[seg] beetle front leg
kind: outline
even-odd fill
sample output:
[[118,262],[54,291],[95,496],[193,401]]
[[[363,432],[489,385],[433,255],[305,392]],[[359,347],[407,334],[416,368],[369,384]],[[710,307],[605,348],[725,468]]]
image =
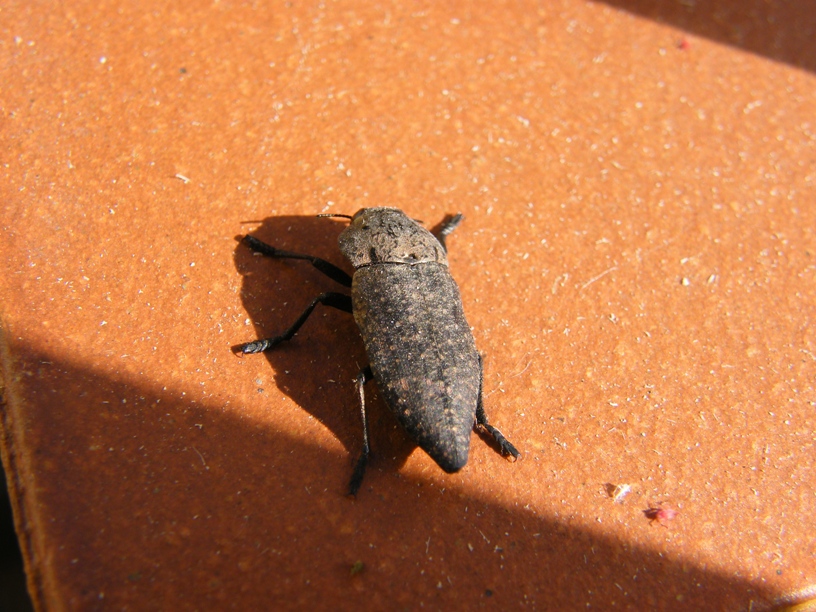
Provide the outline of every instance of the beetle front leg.
[[247,235],[240,241],[246,245],[254,252],[269,257],[283,259],[296,259],[307,260],[318,270],[336,282],[346,287],[351,287],[352,281],[351,277],[345,272],[333,264],[318,257],[297,253],[281,250],[261,241],[251,235]]
[[333,307],[348,313],[352,313],[352,301],[350,296],[339,293],[322,293],[313,300],[292,326],[279,336],[263,339],[235,346],[233,351],[245,354],[257,353],[269,350],[273,348],[282,342],[291,340],[315,308],[318,303]]
[[365,404],[364,385],[373,378],[373,374],[369,365],[358,374],[357,381],[357,386],[360,403],[360,407],[363,426],[363,449],[361,455],[357,461],[349,485],[349,496],[355,496],[362,482],[370,453],[368,432],[367,419]]
[[489,433],[495,440],[499,446],[503,455],[509,455],[516,459],[520,456],[519,452],[511,442],[496,428],[489,424],[483,405],[482,387],[483,377],[483,367],[481,355],[479,355],[479,362],[480,376],[479,391],[476,410],[476,425],[481,427]]
[[442,224],[436,235],[437,239],[447,254],[446,237],[455,230],[462,221],[464,217],[462,213],[458,213]]

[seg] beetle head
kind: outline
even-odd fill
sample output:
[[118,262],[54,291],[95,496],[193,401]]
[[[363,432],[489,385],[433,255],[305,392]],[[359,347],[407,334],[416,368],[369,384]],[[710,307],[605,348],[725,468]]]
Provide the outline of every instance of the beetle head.
[[355,268],[382,263],[411,264],[434,262],[448,265],[445,251],[434,235],[396,208],[380,207],[360,209],[351,219],[351,224],[339,235],[339,248]]

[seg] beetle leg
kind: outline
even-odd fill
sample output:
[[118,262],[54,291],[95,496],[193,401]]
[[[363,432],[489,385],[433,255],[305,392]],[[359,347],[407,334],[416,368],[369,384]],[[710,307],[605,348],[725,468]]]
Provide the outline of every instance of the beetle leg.
[[254,353],[270,350],[282,342],[290,340],[301,327],[312,312],[318,303],[333,307],[346,312],[352,313],[352,301],[350,296],[340,293],[322,293],[314,299],[295,322],[282,334],[278,336],[254,341],[236,346],[234,350],[243,354]]
[[355,496],[361,484],[368,461],[370,448],[369,443],[367,417],[365,407],[365,402],[364,385],[374,377],[370,366],[368,366],[359,372],[357,379],[357,386],[360,403],[360,407],[363,426],[363,449],[361,455],[357,461],[349,485],[349,495]]
[[445,241],[447,236],[454,231],[464,218],[462,213],[458,213],[442,224],[436,235],[437,239],[447,253],[447,249]]
[[352,282],[350,276],[341,269],[327,261],[320,258],[308,255],[285,251],[276,248],[259,240],[252,236],[246,235],[241,242],[245,244],[254,252],[270,257],[284,259],[300,259],[310,261],[315,268],[336,282],[346,287],[351,287]]
[[479,355],[479,364],[480,376],[479,391],[476,410],[476,424],[491,434],[499,446],[503,455],[509,455],[518,460],[520,453],[511,442],[507,440],[503,434],[496,428],[489,424],[483,405],[482,389],[483,373],[483,368],[481,355]]

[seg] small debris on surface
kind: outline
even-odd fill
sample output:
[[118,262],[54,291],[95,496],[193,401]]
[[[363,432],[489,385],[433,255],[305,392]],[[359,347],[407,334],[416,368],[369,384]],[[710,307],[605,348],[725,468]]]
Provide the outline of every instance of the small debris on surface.
[[643,511],[644,515],[652,522],[656,522],[665,527],[668,527],[667,523],[675,518],[680,512],[667,505],[664,505],[663,502],[659,502],[656,506],[651,506]]
[[352,576],[358,575],[362,572],[364,568],[364,563],[359,560],[353,563],[351,567],[350,574]]
[[631,492],[631,486],[627,484],[618,484],[606,483],[605,488],[607,493],[615,503],[623,503],[624,498]]

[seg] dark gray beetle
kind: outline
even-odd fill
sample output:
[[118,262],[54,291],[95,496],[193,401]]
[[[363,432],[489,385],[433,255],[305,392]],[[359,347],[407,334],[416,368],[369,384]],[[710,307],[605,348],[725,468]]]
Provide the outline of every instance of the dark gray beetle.
[[350,225],[339,235],[339,248],[356,270],[352,278],[329,262],[316,257],[279,250],[248,235],[241,241],[256,253],[282,259],[303,259],[337,282],[351,289],[351,296],[340,293],[322,293],[312,301],[295,323],[281,335],[236,346],[236,350],[245,354],[266,351],[292,338],[319,303],[353,313],[364,341],[370,364],[359,373],[357,383],[363,426],[363,450],[350,480],[349,493],[355,495],[362,481],[369,454],[364,385],[374,376],[389,408],[412,438],[449,474],[460,470],[467,462],[472,428],[479,426],[492,435],[503,454],[517,458],[519,453],[500,431],[489,424],[482,403],[482,362],[464,314],[459,290],[448,269],[445,238],[462,221],[462,215],[457,215],[443,225],[437,238],[397,208],[363,208],[354,215],[320,215],[350,218]]

